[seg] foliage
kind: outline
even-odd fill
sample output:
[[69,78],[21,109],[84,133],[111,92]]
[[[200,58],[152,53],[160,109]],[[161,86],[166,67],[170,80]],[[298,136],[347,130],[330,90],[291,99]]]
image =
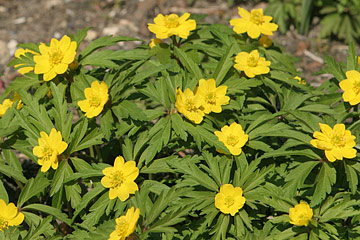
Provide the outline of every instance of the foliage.
[[[268,49],[260,46],[256,40],[235,33],[227,25],[200,23],[185,40],[176,36],[151,48],[145,44],[129,50],[112,50],[108,47],[124,41],[142,41],[138,39],[124,36],[105,36],[91,42],[83,49],[77,49],[76,66],[50,81],[43,81],[42,76],[30,72],[12,82],[0,99],[4,99],[18,92],[24,105],[19,110],[14,103],[0,120],[0,178],[0,198],[7,203],[13,202],[25,216],[25,222],[0,232],[0,239],[83,239],[108,239],[115,228],[115,218],[122,216],[132,207],[140,210],[140,216],[131,239],[351,239],[360,238],[359,183],[360,166],[359,157],[328,162],[322,149],[317,149],[310,144],[314,132],[319,130],[319,122],[333,126],[337,123],[343,123],[356,139],[360,139],[360,125],[358,105],[352,106],[342,100],[339,84],[345,77],[346,71],[359,69],[354,47],[350,47],[347,63],[338,63],[329,57],[324,72],[331,73],[334,77],[317,88],[299,83],[294,77],[300,75],[293,66],[294,58],[286,53],[276,44]],[[177,88],[195,90],[200,79],[215,79],[217,86],[226,86],[230,102],[222,107],[221,113],[209,112],[199,124],[195,124],[179,113],[175,107]],[[109,175],[121,186],[120,175],[111,175],[116,156],[123,156],[126,163],[140,171],[134,182],[139,188],[122,202],[118,197],[109,199],[109,190],[102,185],[102,177]],[[53,128],[61,132],[62,140],[68,145],[64,153],[51,152],[59,157],[58,167],[42,172],[32,149],[39,145],[40,132],[50,133]],[[97,117],[87,118],[77,103],[87,98],[85,91],[96,81],[104,82],[108,88],[109,99]],[[240,52],[250,52],[255,50],[270,63],[270,73],[256,75],[251,78],[234,68],[234,57]],[[232,216],[215,208],[215,196],[226,183],[241,188],[245,202]],[[225,145],[219,141],[214,132],[231,123],[239,123],[248,138],[239,155],[233,156]],[[313,216],[307,226],[294,226],[289,221],[289,209],[304,201],[313,209]],[[34,66],[31,52],[14,59],[9,65],[27,64]],[[85,37],[88,29],[82,29],[70,38],[79,45]],[[22,47],[38,51],[36,44],[23,44]]]

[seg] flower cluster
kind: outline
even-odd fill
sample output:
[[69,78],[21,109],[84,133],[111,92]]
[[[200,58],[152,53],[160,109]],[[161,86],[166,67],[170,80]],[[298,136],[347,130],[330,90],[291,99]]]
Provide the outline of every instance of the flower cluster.
[[189,20],[190,15],[189,13],[185,13],[180,17],[176,14],[165,15],[159,14],[154,19],[154,24],[150,23],[148,25],[148,29],[155,34],[156,34],[156,38],[161,39],[165,39],[170,37],[174,35],[184,39],[188,39],[187,38],[192,30],[196,29],[196,21],[192,19]]
[[290,223],[295,225],[298,226],[307,226],[310,220],[312,219],[313,215],[313,211],[307,203],[303,202],[300,203],[289,209],[289,213]]
[[12,203],[6,204],[6,202],[2,199],[0,199],[0,210],[1,208],[0,215],[0,231],[4,231],[4,229],[6,229],[10,226],[15,226],[19,225],[23,222],[24,218],[24,214],[18,211],[18,208]]
[[269,35],[273,35],[273,32],[277,30],[278,25],[270,22],[273,18],[271,16],[267,16],[263,14],[263,9],[254,9],[249,12],[245,9],[240,7],[238,9],[238,13],[241,18],[235,19],[230,20],[230,25],[235,27],[232,29],[239,34],[246,32],[250,38],[254,39],[259,37],[261,33],[262,34]]
[[[20,64],[18,64],[14,66],[14,67],[18,68],[18,72],[21,74],[25,74],[34,70],[34,67],[32,66],[26,66],[26,64],[24,63]],[[30,53],[34,55],[39,55],[39,53],[28,49],[18,48],[20,49],[17,49],[14,55],[16,56],[14,57],[19,59],[22,57],[20,56],[25,56],[26,53]]]
[[129,197],[130,194],[134,194],[138,190],[138,186],[134,181],[139,174],[139,170],[136,166],[135,161],[127,161],[126,164],[122,156],[117,156],[114,162],[114,166],[105,168],[102,172],[105,176],[101,180],[101,184],[106,188],[110,188],[109,193],[109,198],[114,200],[117,196],[121,201],[126,201]]
[[230,126],[226,125],[220,129],[222,130],[220,131],[216,131],[214,132],[216,136],[217,136],[219,141],[223,142],[224,144],[228,149],[232,155],[240,155],[242,151],[242,148],[248,140],[248,136],[243,130],[240,124],[238,124],[234,122]]
[[22,108],[23,104],[21,98],[21,96],[16,92],[15,92],[13,97],[10,101],[10,99],[5,99],[0,106],[0,117],[3,117],[8,109],[12,107],[13,103],[17,102],[19,100],[17,107],[18,111],[19,110]]
[[314,139],[309,142],[318,149],[325,150],[325,155],[329,162],[333,162],[336,160],[343,160],[343,158],[352,158],[356,157],[356,149],[354,149],[355,144],[355,136],[353,136],[349,130],[345,130],[345,124],[336,124],[333,129],[329,125],[325,124],[319,123],[321,132],[315,131],[313,134]]
[[62,135],[60,131],[58,131],[53,127],[49,135],[43,131],[39,133],[41,137],[37,140],[39,145],[33,148],[33,154],[38,157],[38,164],[42,166],[40,171],[44,172],[48,171],[51,166],[54,170],[58,168],[59,159],[61,154],[67,149],[68,145],[66,142],[62,141]]
[[88,118],[92,118],[99,115],[103,109],[104,106],[107,102],[109,98],[108,89],[108,88],[105,82],[98,83],[100,82],[97,81],[92,82],[92,83],[90,88],[85,88],[84,93],[84,94],[86,98],[85,100],[78,101],[78,105]]
[[220,191],[216,194],[215,199],[215,207],[225,214],[229,214],[233,217],[244,205],[246,200],[243,196],[243,190],[239,187],[235,187],[231,184],[225,184],[220,187]]
[[344,101],[348,102],[352,105],[356,105],[356,104],[360,103],[360,74],[359,72],[355,70],[350,70],[352,71],[347,71],[346,74],[347,79],[342,80],[339,84],[340,87],[344,92],[342,96]]
[[60,41],[56,39],[51,39],[50,46],[46,46],[45,44],[40,44],[39,48],[40,54],[34,56],[35,66],[34,70],[35,74],[43,74],[43,81],[49,81],[53,79],[58,75],[66,72],[70,64],[74,61],[76,53],[77,43],[71,40],[68,36],[64,35]]
[[258,50],[254,50],[249,53],[245,52],[239,52],[235,58],[235,63],[234,67],[239,70],[244,72],[249,78],[252,78],[258,75],[269,73],[270,69],[269,67],[270,65],[270,61],[266,61],[264,57],[260,57]]
[[138,219],[139,219],[140,213],[140,209],[138,208],[131,207],[131,208],[127,210],[126,215],[121,216],[114,221],[116,221],[116,225],[115,230],[111,233],[109,239],[107,240],[125,240],[129,235],[135,231]]
[[183,114],[188,119],[193,122],[197,124],[201,123],[204,115],[212,112],[219,113],[222,111],[222,105],[227,105],[231,99],[226,95],[227,90],[227,86],[222,86],[216,87],[216,81],[213,79],[204,80],[206,79],[200,79],[199,82],[198,87],[195,88],[194,92],[187,88],[183,93],[179,87],[176,93],[176,101],[175,105],[179,112]]

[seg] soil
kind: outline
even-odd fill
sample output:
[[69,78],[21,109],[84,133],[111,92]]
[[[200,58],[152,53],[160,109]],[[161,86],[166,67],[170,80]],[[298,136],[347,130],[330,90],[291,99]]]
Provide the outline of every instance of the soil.
[[[74,34],[77,30],[88,27],[92,27],[83,45],[96,38],[106,35],[124,35],[149,40],[154,36],[147,30],[147,23],[153,22],[153,18],[159,13],[167,14],[188,12],[194,14],[208,14],[204,21],[211,23],[219,23],[228,24],[229,19],[237,17],[237,5],[229,5],[229,0],[0,0],[0,76],[0,94],[18,74],[13,68],[7,67],[13,56],[19,43],[36,42],[49,42],[51,38],[59,38],[66,34]],[[284,35],[277,33],[272,40],[284,46],[288,52],[298,57],[297,68],[302,72],[301,76],[312,85],[317,86],[332,76],[328,74],[322,75],[313,75],[324,66],[323,60],[324,56],[331,55],[339,61],[345,61],[347,53],[347,46],[340,42],[319,39],[320,26],[315,25],[307,36],[298,35],[295,30],[291,29]],[[267,3],[260,3],[254,6],[247,3],[238,5],[248,9],[261,7],[265,8]],[[117,46],[123,49],[135,47],[137,43],[131,42]]]

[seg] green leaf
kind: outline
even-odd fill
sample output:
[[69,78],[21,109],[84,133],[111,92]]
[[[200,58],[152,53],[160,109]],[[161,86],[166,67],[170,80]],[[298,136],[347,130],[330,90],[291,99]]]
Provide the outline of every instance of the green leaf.
[[85,28],[77,31],[77,33],[71,36],[71,39],[75,41],[76,41],[77,45],[77,49],[79,48],[80,44],[85,38],[87,36],[87,32],[92,28],[88,27],[90,28]]
[[234,44],[231,44],[226,50],[226,51],[219,61],[214,73],[213,74],[213,75],[216,80],[217,85],[220,85],[228,72],[232,67],[234,64],[234,62],[232,56],[234,55],[235,51],[235,49]]
[[295,168],[290,171],[286,177],[285,180],[287,182],[283,188],[287,190],[285,191],[284,191],[288,197],[291,197],[295,195],[296,191],[300,188],[301,188],[304,183],[305,180],[311,172],[320,162],[316,161],[309,161],[305,162],[302,162]]
[[334,167],[328,163],[324,162],[316,179],[316,185],[313,196],[311,204],[311,206],[316,206],[321,203],[321,202],[324,198],[325,200],[326,194],[331,192],[332,186],[336,181],[336,171]]
[[56,192],[60,191],[59,190],[63,185],[65,177],[65,174],[68,163],[66,160],[64,160],[60,162],[60,163],[57,170],[56,170],[52,181],[51,186],[50,196],[53,196]]
[[175,47],[174,48],[174,52],[175,56],[179,58],[180,61],[189,72],[193,74],[196,79],[199,80],[203,78],[202,73],[200,69],[196,63],[192,60],[190,56],[189,56],[179,48]]
[[185,141],[187,140],[187,137],[188,135],[186,131],[186,127],[184,126],[184,122],[180,115],[177,113],[171,115],[171,125],[174,131],[179,137]]
[[141,121],[146,120],[146,116],[142,110],[134,103],[127,100],[123,100],[117,105],[112,107],[112,110],[118,119],[128,118],[129,117],[135,120],[139,120]]
[[30,210],[39,211],[53,216],[63,222],[69,225],[71,225],[71,219],[68,218],[66,214],[61,212],[61,210],[46,205],[40,204],[31,204],[24,207],[23,206],[23,210]]
[[350,189],[352,194],[354,194],[357,192],[358,188],[358,175],[357,171],[353,168],[349,161],[343,161],[344,166],[346,175],[346,178],[349,184]]
[[115,44],[115,43],[123,41],[142,41],[142,40],[135,38],[123,36],[112,37],[110,36],[105,36],[95,40],[88,44],[86,48],[80,52],[79,57],[79,62],[90,54],[97,50],[98,49]]
[[6,190],[3,184],[3,181],[0,181],[0,199],[2,199],[7,203],[9,202],[9,198]]
[[50,184],[49,180],[42,174],[40,174],[38,173],[35,179],[33,178],[29,179],[25,186],[22,190],[19,197],[18,202],[18,207],[20,207],[27,201],[31,198],[37,195],[42,192],[45,188],[47,188]]
[[26,183],[27,181],[27,179],[23,176],[22,172],[17,170],[14,168],[10,166],[0,162],[0,172],[5,175],[11,178],[13,178],[23,183]]

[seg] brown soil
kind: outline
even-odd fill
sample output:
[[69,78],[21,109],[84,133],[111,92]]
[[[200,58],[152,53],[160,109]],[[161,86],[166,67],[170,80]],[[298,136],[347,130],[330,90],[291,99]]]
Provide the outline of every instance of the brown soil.
[[[206,22],[228,24],[228,20],[237,16],[237,6],[229,6],[227,0],[0,0],[0,76],[0,93],[19,74],[7,65],[11,60],[16,49],[17,44],[31,42],[49,42],[52,37],[58,38],[66,34],[74,34],[77,30],[88,27],[92,27],[86,39],[85,44],[91,40],[106,35],[123,35],[141,38],[148,41],[152,36],[145,24],[152,22],[154,17],[159,13],[167,14],[172,13],[182,13],[186,11],[193,14],[207,14]],[[315,86],[330,77],[329,75],[314,76],[313,74],[320,70],[323,65],[323,57],[330,54],[340,61],[344,61],[347,53],[347,46],[342,43],[319,39],[319,26],[316,26],[307,37],[297,35],[294,30],[290,30],[284,35],[277,34],[273,39],[284,46],[287,51],[297,56],[300,60],[297,64],[298,70],[303,72],[302,77]],[[248,9],[255,7],[266,7],[266,3],[261,3],[255,6],[248,4],[242,6]],[[119,48],[133,48],[136,43],[119,44]]]

